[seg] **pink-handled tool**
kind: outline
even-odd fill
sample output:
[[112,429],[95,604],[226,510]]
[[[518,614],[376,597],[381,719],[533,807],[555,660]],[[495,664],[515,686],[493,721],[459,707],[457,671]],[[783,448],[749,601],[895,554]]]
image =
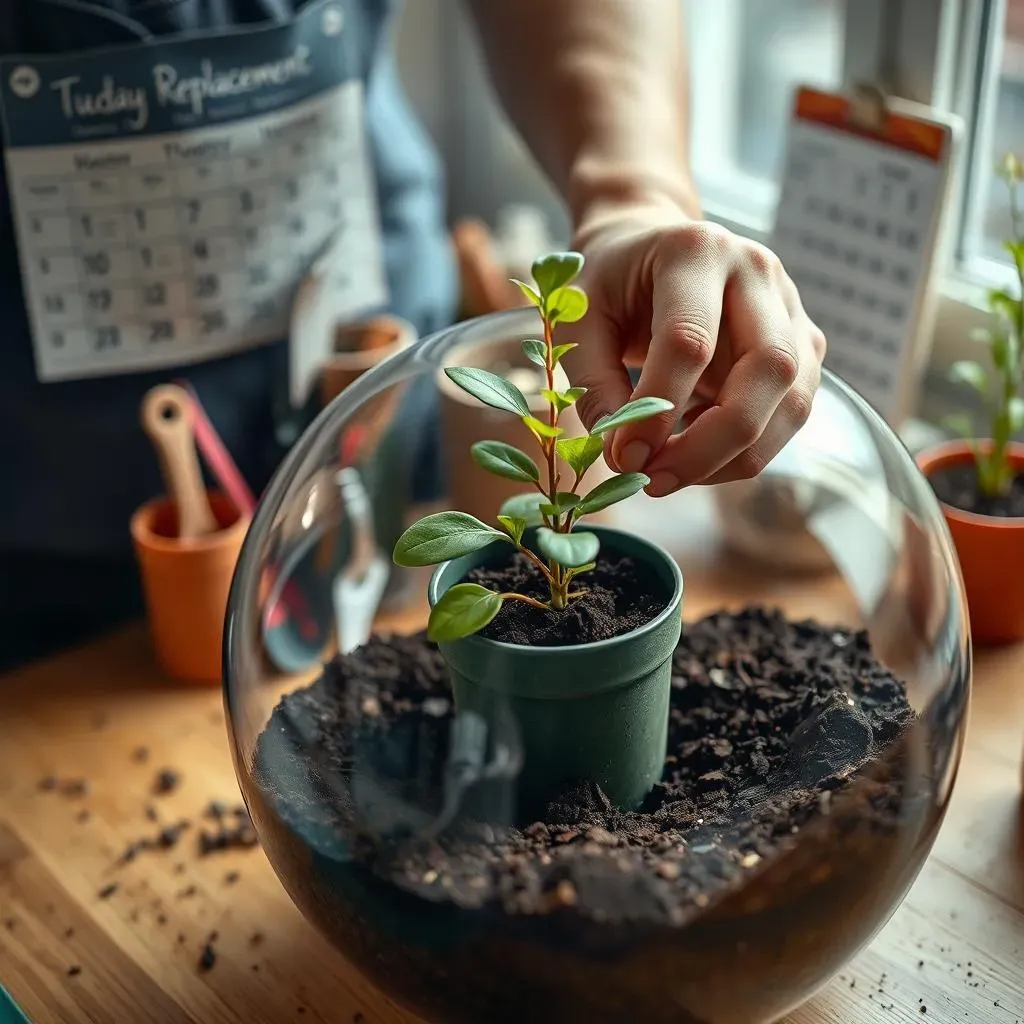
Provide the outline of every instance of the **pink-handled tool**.
[[[243,516],[250,517],[254,514],[257,502],[255,497],[205,411],[194,387],[187,380],[181,379],[174,382],[187,392],[193,408],[193,429],[196,445],[206,465],[220,486]],[[268,629],[281,625],[288,617],[289,613],[295,616],[302,636],[306,638],[317,635],[317,628],[303,595],[291,579],[283,587],[280,600],[273,603],[266,613],[265,624]]]
[[219,485],[244,516],[252,516],[256,507],[256,499],[208,417],[193,386],[187,381],[179,380],[175,382],[188,393],[193,405],[193,429],[197,446],[210,471],[216,478]]

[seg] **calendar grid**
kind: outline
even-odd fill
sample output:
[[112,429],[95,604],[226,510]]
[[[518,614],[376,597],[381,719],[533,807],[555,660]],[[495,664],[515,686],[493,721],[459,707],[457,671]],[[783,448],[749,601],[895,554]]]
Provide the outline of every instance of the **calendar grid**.
[[346,82],[284,111],[278,110],[237,125],[132,142],[107,141],[55,149],[8,149],[7,160],[41,376],[55,378],[110,367],[115,370],[222,354],[285,337],[294,289],[317,255],[339,234],[350,237],[343,284],[368,296],[380,293],[379,250],[371,237],[377,226],[346,215],[346,193],[358,202],[373,191],[364,137],[339,131],[340,123],[358,116],[362,98],[358,82]]

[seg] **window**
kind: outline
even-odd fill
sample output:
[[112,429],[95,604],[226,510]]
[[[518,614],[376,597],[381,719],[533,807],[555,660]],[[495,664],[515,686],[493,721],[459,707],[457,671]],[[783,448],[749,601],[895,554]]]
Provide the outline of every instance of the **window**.
[[988,263],[1004,264],[1008,258],[1001,244],[1012,230],[1008,189],[996,174],[996,167],[1009,151],[1024,156],[1024,140],[1021,129],[1024,125],[1024,0],[1005,0],[1001,3],[990,0],[982,8],[976,51],[976,89],[970,125],[971,156],[961,249],[962,269],[968,275],[991,277],[999,272]]
[[794,88],[801,83],[834,89],[842,83],[846,1],[834,0],[684,0],[692,89],[692,149],[694,170],[705,204],[737,221],[766,228],[777,198],[776,177],[783,158],[786,126]]

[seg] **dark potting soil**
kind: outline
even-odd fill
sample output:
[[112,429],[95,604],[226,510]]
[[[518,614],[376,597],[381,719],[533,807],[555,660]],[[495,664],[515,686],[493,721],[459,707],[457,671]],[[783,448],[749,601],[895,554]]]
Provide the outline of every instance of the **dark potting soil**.
[[[583,591],[582,596],[573,599],[565,609],[542,612],[522,602],[506,601],[497,616],[482,632],[483,636],[496,641],[529,646],[552,646],[587,643],[610,639],[638,628],[657,616],[666,606],[670,596],[659,578],[649,567],[630,558],[600,555],[594,570],[579,576],[573,589]],[[549,597],[548,586],[534,564],[516,551],[505,567],[474,569],[465,579],[503,593],[514,592],[546,601]]]
[[[319,681],[282,699],[259,742],[254,775],[271,807],[298,834],[333,836],[377,877],[427,901],[471,910],[488,908],[518,919],[567,911],[590,922],[655,924],[677,928],[797,841],[802,830],[830,814],[838,827],[842,791],[857,781],[856,800],[846,809],[843,830],[896,835],[908,796],[905,774],[883,757],[916,721],[903,685],[873,657],[866,634],[809,622],[793,622],[776,613],[753,607],[738,614],[718,613],[685,627],[673,659],[669,742],[664,775],[639,813],[620,813],[594,784],[583,781],[551,803],[542,819],[522,829],[491,821],[463,822],[432,840],[388,841],[378,831],[402,818],[357,810],[366,731],[395,741],[373,767],[377,777],[390,772],[389,791],[401,805],[435,812],[453,709],[443,660],[423,635],[371,639],[364,647],[329,664]],[[314,791],[287,784],[286,779],[312,781]],[[824,864],[818,855],[804,874]]]
[[999,497],[990,497],[982,493],[979,487],[977,473],[972,463],[944,467],[929,474],[931,485],[939,500],[955,508],[966,512],[995,517],[1024,517],[1024,473],[1017,474],[1007,494]]

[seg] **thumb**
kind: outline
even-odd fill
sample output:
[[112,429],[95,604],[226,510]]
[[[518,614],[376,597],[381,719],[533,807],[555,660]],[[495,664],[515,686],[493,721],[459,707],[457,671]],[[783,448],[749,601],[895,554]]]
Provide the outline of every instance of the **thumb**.
[[[577,402],[575,407],[585,428],[590,431],[600,418],[615,411],[628,401],[633,390],[631,381],[622,357],[622,348],[615,336],[612,327],[592,310],[590,316],[577,323],[577,346],[564,356],[562,364],[572,386],[587,389]],[[610,438],[606,438],[606,459],[610,451]]]

